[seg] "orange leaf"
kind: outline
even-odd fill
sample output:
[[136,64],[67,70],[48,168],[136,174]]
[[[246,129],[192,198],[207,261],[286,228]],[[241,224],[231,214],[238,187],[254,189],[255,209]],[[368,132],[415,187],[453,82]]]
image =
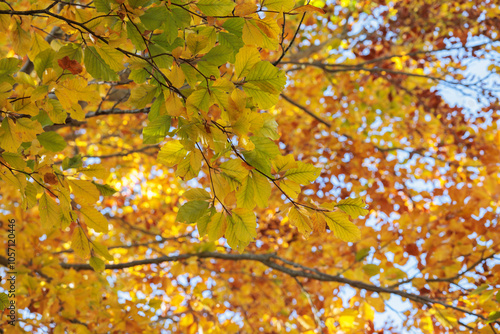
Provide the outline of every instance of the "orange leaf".
[[316,7],[312,5],[304,5],[293,9],[293,12],[296,13],[315,12],[322,13],[320,14],[324,14],[326,13],[323,9]]
[[81,73],[83,69],[80,63],[75,60],[71,60],[68,56],[63,57],[65,58],[59,59],[58,58],[58,63],[60,67],[64,70],[68,70],[73,74],[75,75]]

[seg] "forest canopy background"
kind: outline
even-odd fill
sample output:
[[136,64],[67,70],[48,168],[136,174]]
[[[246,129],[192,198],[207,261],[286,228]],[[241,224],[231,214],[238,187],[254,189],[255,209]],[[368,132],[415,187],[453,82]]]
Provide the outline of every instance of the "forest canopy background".
[[[500,7],[493,1],[398,1],[188,0],[36,1],[0,1],[0,87],[0,211],[2,248],[8,250],[7,221],[16,220],[16,293],[11,298],[6,277],[12,261],[2,253],[0,259],[4,288],[0,294],[0,308],[7,308],[14,299],[17,307],[15,326],[8,324],[8,309],[0,320],[8,332],[93,333],[145,332],[220,333],[286,332],[295,333],[433,333],[462,332],[497,333],[500,329],[500,235],[498,228],[500,142],[498,90]],[[388,309],[398,316],[396,324],[386,319]]]

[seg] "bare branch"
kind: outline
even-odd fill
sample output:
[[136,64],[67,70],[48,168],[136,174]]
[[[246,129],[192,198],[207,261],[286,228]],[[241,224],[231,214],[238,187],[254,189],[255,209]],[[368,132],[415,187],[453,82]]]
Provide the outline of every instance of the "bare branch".
[[[324,282],[333,282],[348,285],[357,289],[362,289],[373,292],[397,295],[411,300],[418,303],[431,306],[435,304],[487,321],[487,317],[473,312],[463,308],[452,305],[440,300],[436,300],[423,295],[419,295],[400,290],[378,286],[368,283],[349,279],[339,276],[326,274],[321,272],[316,269],[307,267],[279,257],[272,253],[268,254],[253,254],[249,253],[239,254],[231,254],[215,252],[204,252],[200,253],[190,253],[171,256],[165,256],[154,258],[150,258],[123,263],[109,264],[106,265],[106,270],[118,270],[137,266],[154,264],[158,265],[163,263],[180,261],[195,257],[199,259],[217,259],[233,261],[255,261],[263,264],[270,268],[294,278],[301,277]],[[93,270],[89,264],[78,264],[60,263],[61,267],[65,269],[84,270]],[[304,268],[301,270],[295,270],[283,265],[278,264],[275,260],[282,261],[295,267]],[[8,261],[0,255],[0,264],[4,265]],[[496,320],[495,323],[500,323]]]
[[289,103],[293,105],[302,110],[315,119],[319,122],[325,125],[330,128],[331,126],[332,125],[328,122],[322,119],[318,116],[316,115],[308,109],[300,104],[296,102],[287,96],[283,94],[280,94],[281,97]]

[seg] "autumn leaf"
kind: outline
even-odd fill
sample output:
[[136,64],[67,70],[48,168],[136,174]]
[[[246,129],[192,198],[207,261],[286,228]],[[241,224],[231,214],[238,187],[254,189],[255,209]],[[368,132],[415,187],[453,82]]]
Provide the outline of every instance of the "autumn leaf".
[[60,67],[64,70],[68,70],[73,74],[75,75],[80,73],[84,70],[81,64],[75,60],[70,59],[68,56],[66,56],[62,58],[57,60],[58,63]]
[[[21,313],[8,310],[3,328],[10,328],[9,315],[17,313],[19,330],[88,333],[194,333],[311,332],[374,333],[383,328],[391,332],[454,333],[499,332],[499,258],[500,143],[497,84],[500,80],[499,11],[497,1],[392,1],[200,0],[0,1],[0,225],[5,233],[0,263],[6,273],[0,309],[14,302]],[[387,321],[386,312],[398,313]],[[404,310],[396,301],[405,299]]]

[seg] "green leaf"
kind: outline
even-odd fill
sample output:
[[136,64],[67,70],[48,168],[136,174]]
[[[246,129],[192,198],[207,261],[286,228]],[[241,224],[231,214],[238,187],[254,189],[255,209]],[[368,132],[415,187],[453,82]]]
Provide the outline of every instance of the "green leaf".
[[177,222],[192,224],[196,223],[205,213],[209,206],[209,203],[205,201],[196,200],[194,201],[190,201],[181,206],[178,212],[176,219]]
[[366,258],[369,254],[371,249],[372,248],[368,247],[360,250],[356,253],[355,258],[356,261],[359,262]]
[[175,24],[179,29],[183,29],[189,27],[191,23],[191,15],[183,8],[173,7],[175,8],[171,8],[171,12],[172,14],[171,16],[175,22]]
[[238,185],[240,185],[248,174],[248,170],[242,166],[241,160],[233,159],[221,164],[219,168],[224,176],[230,181],[233,189]]
[[153,39],[156,43],[160,37],[164,42],[165,43],[160,43],[164,46],[167,46],[168,44],[172,44],[176,39],[178,36],[178,27],[175,19],[170,11],[166,11],[166,20],[164,21],[163,32],[163,33],[157,36],[161,36],[156,38],[153,37]]
[[384,275],[386,279],[391,280],[397,280],[407,278],[407,274],[402,270],[398,268],[394,267],[392,267],[384,269]]
[[95,207],[88,206],[80,208],[80,213],[81,213],[87,226],[93,229],[97,232],[107,232],[109,231],[107,219],[102,215],[103,214],[94,208]]
[[230,59],[232,55],[233,51],[232,49],[226,46],[220,45],[213,47],[207,54],[205,54],[201,59],[201,61],[205,61],[210,64],[216,66],[220,66],[227,63]]
[[47,113],[49,117],[54,123],[59,124],[64,124],[66,121],[67,117],[67,113],[64,109],[59,101],[55,99],[49,99],[48,101],[51,106],[51,107],[47,108]]
[[210,242],[211,241],[215,241],[219,239],[223,236],[225,232],[227,227],[227,223],[226,218],[222,213],[218,212],[211,217],[209,224],[208,222],[207,230]]
[[254,198],[257,205],[261,208],[268,208],[268,200],[271,195],[271,185],[267,178],[257,172],[253,172],[252,177],[254,182],[255,192],[255,196]]
[[337,207],[348,214],[353,218],[356,218],[360,216],[364,216],[368,214],[369,210],[365,209],[366,205],[361,198],[347,198],[342,200],[335,205]]
[[177,140],[171,140],[164,145],[161,149],[158,155],[158,162],[162,163],[169,167],[173,166],[181,162],[186,155],[187,151],[181,143]]
[[206,214],[197,221],[197,226],[200,238],[207,234],[207,228],[211,218],[215,212],[215,208],[213,207],[211,208],[210,208]]
[[308,214],[306,210],[300,207],[292,206],[290,209],[288,216],[290,221],[292,225],[296,226],[300,233],[306,237],[308,237],[312,231],[313,227],[311,221],[311,219]]
[[63,150],[66,146],[67,144],[63,137],[61,136],[57,133],[53,131],[48,131],[50,132],[45,132],[38,135],[37,138],[40,143],[43,147],[49,151],[54,152],[59,152]]
[[127,20],[126,25],[127,35],[128,37],[139,52],[146,49],[146,45],[143,38],[141,34],[137,29],[132,22],[128,21]]
[[101,272],[105,270],[105,264],[103,260],[97,257],[93,256],[90,259],[89,263],[92,268],[97,272]]
[[157,91],[157,87],[152,85],[141,85],[136,87],[131,90],[131,94],[129,100],[129,102],[137,108],[140,109],[144,108],[147,104],[151,103]]
[[363,266],[362,269],[365,273],[366,274],[371,277],[376,275],[379,274],[380,270],[379,266],[374,264],[367,264]]
[[95,182],[92,181],[92,182],[97,189],[98,189],[102,196],[111,196],[117,192],[117,190],[110,186],[105,184],[99,184]]
[[[160,68],[164,68],[168,69],[172,66],[173,62],[173,57],[167,54],[169,51],[166,49],[158,45],[154,44],[150,44],[149,46],[149,50],[151,53],[151,58],[155,59],[154,60],[154,63]],[[150,74],[145,71],[148,75]],[[151,72],[151,70],[148,71]]]
[[82,258],[86,258],[90,253],[90,249],[88,240],[84,233],[82,228],[81,227],[77,227],[75,231],[73,233],[71,246],[74,251],[78,256]]
[[488,317],[488,322],[493,322],[499,319],[500,319],[500,311],[493,311],[495,312],[491,312]]
[[191,179],[197,177],[201,169],[202,156],[199,151],[192,151],[177,165],[176,175],[180,177],[186,181]]
[[361,233],[357,226],[350,221],[345,213],[341,212],[324,212],[326,222],[336,237],[344,241],[351,242],[359,241],[361,237]]
[[65,170],[73,168],[78,168],[82,167],[82,157],[80,154],[73,157],[65,157],[62,163],[62,167],[64,171]]
[[297,164],[298,167],[289,169],[285,174],[285,177],[292,181],[296,182],[303,185],[308,184],[314,181],[319,176],[321,169],[317,168],[310,164],[305,163],[298,161]]
[[170,130],[171,122],[171,117],[166,115],[162,116],[159,116],[152,121],[150,121],[148,125],[143,129],[143,144],[155,144],[159,143],[165,139]]
[[196,69],[192,67],[186,63],[181,63],[180,67],[185,76],[187,82],[191,87],[195,87],[197,86],[197,82],[202,78],[201,76]]
[[84,53],[84,61],[85,67],[87,71],[90,75],[96,79],[99,79],[107,81],[115,81],[119,80],[117,73],[110,68],[110,67],[98,53],[95,47],[91,46],[86,46]]
[[[211,78],[211,77],[220,78],[220,72],[219,67],[215,65],[206,61],[199,61],[197,65],[199,71],[206,77]],[[211,94],[211,91],[207,92]]]
[[82,60],[82,49],[80,45],[78,44],[72,43],[68,43],[60,48],[57,52],[56,59],[61,59],[65,57],[66,55],[71,60],[75,60],[80,63]]
[[6,58],[4,58],[0,59],[0,77],[2,80],[4,76],[6,76],[14,74],[18,69],[21,63],[21,60],[16,58],[10,57]]
[[266,61],[261,61],[256,64],[249,72],[246,77],[243,87],[246,93],[253,98],[258,106],[265,109],[270,108],[278,102],[279,95],[283,89],[286,82],[286,78],[285,73]]
[[208,42],[207,37],[193,33],[189,35],[188,34],[186,41],[188,48],[192,53],[194,55],[198,54],[208,46]]
[[234,17],[236,18],[228,18],[223,24],[223,28],[227,30],[230,33],[234,35],[240,40],[241,40],[242,34],[242,30],[244,26],[246,20],[244,18],[238,17]]
[[110,12],[112,8],[111,5],[114,1],[106,0],[94,0],[94,4],[96,8],[97,11],[100,12],[108,13]]
[[33,61],[35,71],[37,74],[39,78],[43,78],[43,74],[46,69],[51,68],[53,67],[53,63],[56,54],[55,51],[50,48],[45,50],[44,50],[37,55]]
[[0,311],[2,311],[6,309],[10,304],[8,296],[6,293],[0,293]]
[[487,289],[488,289],[489,285],[488,284],[484,284],[480,286],[471,292],[470,291],[469,296],[478,295],[480,294]]
[[227,47],[232,49],[233,51],[230,56],[230,57],[229,61],[234,64],[235,60],[234,54],[237,53],[240,48],[244,46],[244,42],[242,41],[241,37],[239,37],[234,34],[223,32],[219,32],[218,37],[218,39],[219,45]]
[[261,61],[260,53],[256,47],[250,46],[245,46],[241,48],[236,56],[235,67],[235,77],[240,78],[245,77],[255,65]]
[[196,5],[205,15],[210,16],[225,16],[230,15],[236,4],[231,0],[201,0],[196,3]]
[[210,93],[206,87],[199,87],[198,89],[191,94],[188,98],[186,102],[187,107],[193,107],[200,110],[207,111],[212,103],[211,102],[211,97]]
[[22,170],[27,166],[26,162],[20,154],[14,153],[5,152],[1,154],[2,158],[11,166],[17,169]]
[[59,224],[59,220],[61,212],[60,208],[57,204],[54,199],[53,199],[45,193],[41,197],[39,201],[39,212],[42,225],[44,229],[51,229]]
[[258,152],[258,154],[264,158],[268,159],[272,159],[276,157],[276,156],[280,154],[280,151],[278,147],[273,141],[266,137],[263,137],[251,136],[250,139],[255,146],[254,151]]
[[167,13],[167,9],[163,5],[155,7],[149,8],[140,18],[141,21],[147,29],[152,31],[159,28],[168,18]]

